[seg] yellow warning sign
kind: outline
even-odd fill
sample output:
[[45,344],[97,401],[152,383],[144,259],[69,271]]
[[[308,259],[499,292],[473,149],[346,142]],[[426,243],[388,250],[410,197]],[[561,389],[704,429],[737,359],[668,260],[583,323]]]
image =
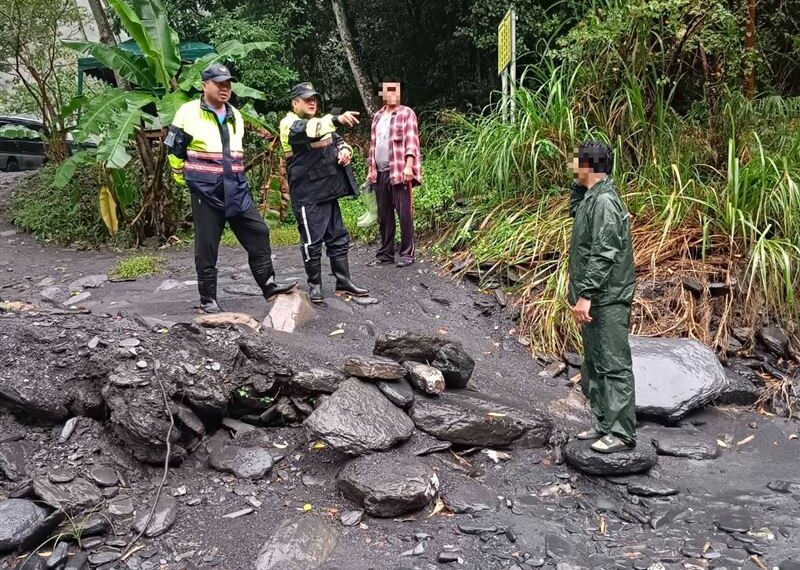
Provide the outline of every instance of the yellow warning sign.
[[512,10],[509,9],[505,15],[498,28],[498,75],[502,73],[510,63],[512,58]]

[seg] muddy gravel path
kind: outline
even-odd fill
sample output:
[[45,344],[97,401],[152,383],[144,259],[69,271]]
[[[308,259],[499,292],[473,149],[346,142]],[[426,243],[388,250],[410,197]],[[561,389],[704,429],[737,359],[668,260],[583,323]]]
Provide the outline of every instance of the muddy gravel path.
[[[73,492],[78,480],[88,481],[91,504],[61,526],[82,529],[81,541],[69,540],[67,550],[74,560],[82,547],[91,560],[78,568],[183,569],[321,568],[333,570],[469,568],[474,569],[557,569],[800,568],[800,423],[735,407],[711,408],[692,414],[673,427],[642,423],[639,442],[660,441],[658,465],[646,474],[607,478],[584,475],[564,464],[559,445],[587,417],[568,370],[554,378],[539,375],[543,367],[515,337],[514,311],[469,284],[452,280],[427,259],[408,268],[367,268],[373,248],[359,244],[352,253],[353,278],[371,290],[378,303],[365,306],[333,296],[297,334],[265,330],[252,341],[247,330],[157,332],[197,317],[193,262],[189,248],[147,252],[165,258],[163,274],[127,282],[102,281],[95,287],[79,287],[78,280],[105,274],[127,253],[80,251],[43,245],[11,227],[0,212],[0,299],[33,303],[33,311],[0,314],[0,382],[13,384],[23,376],[59,387],[45,407],[74,390],[64,407],[38,418],[16,406],[0,406],[0,510],[9,497],[25,502],[42,496],[49,484]],[[434,474],[440,491],[423,509],[388,517],[374,516],[341,492],[340,471],[353,460],[302,428],[304,405],[317,406],[331,396],[294,401],[298,420],[254,427],[201,414],[195,400],[205,378],[224,378],[224,400],[239,403],[251,372],[270,381],[314,367],[338,368],[349,355],[372,355],[376,337],[399,328],[458,341],[476,363],[466,396],[486,397],[492,406],[546,419],[554,425],[553,437],[543,445],[469,446],[434,451],[436,440],[418,431],[385,461],[365,466],[366,477],[420,482],[420,476],[404,475],[411,469]],[[159,511],[175,522],[155,538],[143,537],[126,560],[116,559],[136,534],[135,520],[149,511],[163,472],[157,461],[142,462],[144,451],[131,449],[119,415],[142,404],[144,391],[153,396],[152,409],[160,410],[160,391],[149,374],[156,359],[182,370],[164,381],[169,398],[183,393],[203,423],[191,434],[192,414],[178,421],[185,458],[170,468]],[[220,302],[227,310],[248,313],[261,322],[271,306],[250,292],[251,280],[242,249],[223,247],[220,257]],[[238,477],[210,457],[229,445],[270,454],[270,467],[257,477]],[[294,246],[274,251],[279,277],[303,280],[299,252]],[[89,294],[78,303],[87,311],[64,313],[63,297],[76,287]],[[0,569],[19,567],[24,558],[3,547],[0,529]],[[265,343],[275,360],[258,361],[247,348],[249,342]],[[142,388],[109,374],[129,371],[151,382]],[[0,174],[0,203],[6,204],[15,179]],[[156,458],[164,454],[156,441],[150,445]],[[195,373],[186,364],[206,358]],[[48,555],[54,550],[52,542],[41,550]]]

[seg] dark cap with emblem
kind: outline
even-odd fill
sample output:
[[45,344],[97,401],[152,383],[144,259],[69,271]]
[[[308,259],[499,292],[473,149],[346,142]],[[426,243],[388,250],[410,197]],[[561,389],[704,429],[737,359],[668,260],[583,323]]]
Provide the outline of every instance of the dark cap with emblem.
[[214,63],[210,65],[202,72],[201,77],[203,81],[208,81],[221,82],[234,79],[229,70],[225,65],[218,63]]
[[306,82],[295,85],[292,89],[290,93],[290,97],[293,101],[293,99],[298,98],[307,99],[314,96],[320,97],[320,95],[315,89],[312,83]]

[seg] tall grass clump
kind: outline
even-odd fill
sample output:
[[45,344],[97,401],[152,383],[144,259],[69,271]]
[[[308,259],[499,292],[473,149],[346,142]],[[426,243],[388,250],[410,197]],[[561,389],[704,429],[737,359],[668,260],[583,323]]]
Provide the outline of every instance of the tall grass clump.
[[[797,293],[800,282],[800,134],[797,119],[784,116],[777,122],[769,104],[754,104],[731,95],[717,114],[703,121],[673,110],[671,92],[654,77],[641,80],[623,73],[621,83],[603,98],[581,79],[581,67],[553,66],[515,91],[516,114],[513,121],[504,122],[499,101],[480,116],[444,115],[439,145],[432,151],[442,168],[449,170],[453,197],[469,201],[469,211],[440,234],[437,241],[461,261],[462,271],[501,282],[520,295],[522,330],[537,351],[556,354],[579,343],[579,333],[566,302],[567,260],[572,223],[568,215],[568,156],[582,139],[602,139],[614,146],[616,159],[614,178],[631,215],[638,286],[634,306],[634,333],[652,335],[692,336],[723,349],[733,323],[752,325],[758,320],[779,319],[787,323],[799,317]],[[725,295],[694,297],[682,287],[686,277],[704,284],[717,283]]]

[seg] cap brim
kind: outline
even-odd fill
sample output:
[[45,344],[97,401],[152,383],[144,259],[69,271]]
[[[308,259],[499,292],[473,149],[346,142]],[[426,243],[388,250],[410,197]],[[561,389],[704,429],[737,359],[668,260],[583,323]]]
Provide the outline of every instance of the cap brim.
[[230,80],[234,80],[234,77],[230,75],[219,75],[211,77],[210,77],[206,80],[208,80],[216,82],[221,82]]

